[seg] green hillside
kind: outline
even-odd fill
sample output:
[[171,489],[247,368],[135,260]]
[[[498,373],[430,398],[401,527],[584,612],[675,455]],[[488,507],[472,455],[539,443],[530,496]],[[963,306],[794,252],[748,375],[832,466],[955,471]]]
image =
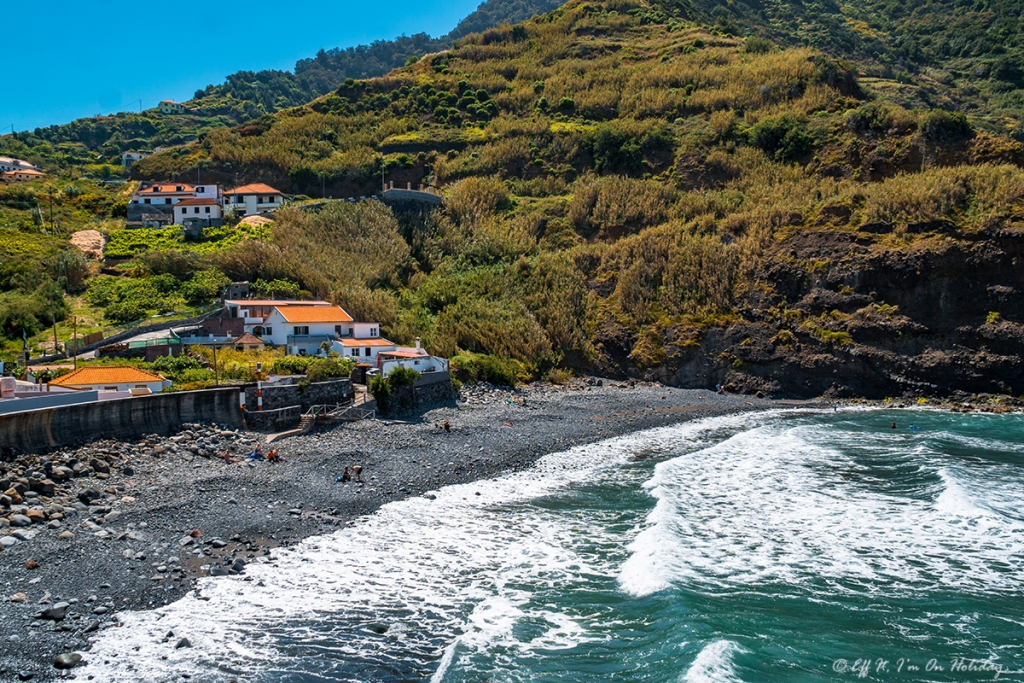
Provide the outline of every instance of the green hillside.
[[[140,252],[138,274],[171,274],[161,286],[178,298],[194,274],[281,283],[340,303],[358,317],[382,321],[386,335],[402,343],[421,336],[428,347],[478,376],[564,377],[569,370],[790,395],[944,393],[957,389],[1019,394],[1023,390],[1024,288],[1024,177],[1015,92],[991,58],[951,56],[938,67],[904,63],[905,71],[888,78],[894,53],[857,41],[844,59],[798,42],[815,42],[806,17],[842,16],[830,8],[784,21],[782,10],[735,6],[730,16],[691,5],[629,0],[575,1],[539,18],[463,37],[451,51],[430,55],[380,78],[347,81],[324,97],[238,128],[209,131],[200,141],[148,158],[136,166],[141,177],[174,178],[202,165],[204,177],[244,177],[315,195],[323,182],[332,192],[375,193],[381,172],[400,182],[430,182],[444,189],[441,210],[391,209],[377,203],[331,205],[316,213],[287,208],[261,240],[242,239],[190,256],[189,267],[175,274],[165,243]],[[904,46],[910,12],[890,7],[882,46]],[[829,51],[849,25],[846,19],[818,37]],[[978,61],[965,82],[953,64],[964,58]],[[136,296],[126,289],[103,301],[114,305]]]
[[456,38],[508,22],[517,22],[558,6],[558,0],[486,0],[447,36],[434,38],[422,33],[355,47],[321,50],[314,58],[299,60],[293,72],[273,70],[237,72],[228,76],[224,83],[200,89],[186,105],[191,111],[186,114],[162,114],[156,109],[85,118],[71,122],[0,137],[0,154],[23,158],[50,170],[75,168],[97,178],[121,177],[120,154],[126,151],[145,151],[182,144],[195,139],[214,129],[240,124],[283,109],[304,104],[335,89],[347,78],[366,78],[383,75],[414,57],[445,49]]

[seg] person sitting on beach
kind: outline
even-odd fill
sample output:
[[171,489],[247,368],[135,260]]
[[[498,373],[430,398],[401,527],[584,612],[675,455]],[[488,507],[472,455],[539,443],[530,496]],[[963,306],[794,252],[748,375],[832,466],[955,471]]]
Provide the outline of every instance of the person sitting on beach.
[[285,462],[283,458],[279,456],[278,449],[273,449],[268,452],[266,457],[267,461],[273,463],[280,463]]
[[450,433],[451,429],[449,421],[446,419],[443,424],[443,428],[445,432]]
[[223,453],[218,454],[218,457],[226,462],[231,463],[237,462],[237,460],[231,456],[230,447],[227,447]]
[[264,458],[261,447],[261,446],[258,442],[254,450],[248,457],[248,459],[262,461]]
[[354,479],[355,482],[362,483],[361,475],[362,467],[361,465],[356,465],[351,468]]

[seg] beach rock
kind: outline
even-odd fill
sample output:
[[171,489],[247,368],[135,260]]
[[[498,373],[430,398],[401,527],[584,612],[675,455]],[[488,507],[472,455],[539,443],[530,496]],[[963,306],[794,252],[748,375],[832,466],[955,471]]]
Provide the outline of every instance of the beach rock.
[[213,548],[217,548],[217,549],[226,547],[227,543],[219,539],[213,539],[210,544]]
[[110,474],[110,469],[109,465],[105,462],[97,459],[92,459],[89,464],[92,469],[96,472],[104,474]]
[[10,536],[2,536],[0,539],[0,547],[8,548],[16,544],[18,540]]
[[11,525],[15,527],[24,527],[32,525],[32,519],[28,516],[19,514],[15,514],[9,518]]
[[42,523],[46,521],[46,514],[42,510],[38,509],[31,509],[27,511],[25,516],[35,523]]
[[76,653],[63,653],[56,656],[53,664],[55,668],[63,670],[74,668],[82,660],[82,656]]
[[55,621],[61,621],[65,618],[70,605],[68,602],[59,602],[44,610],[37,615],[37,618]]
[[211,576],[228,576],[228,570],[222,567],[214,567],[210,569],[209,574]]
[[23,568],[30,570],[39,568],[41,565],[37,561],[29,559],[31,560],[26,561]]
[[58,538],[64,540],[74,539],[74,534],[68,531],[64,531],[58,535]]
[[0,496],[0,506],[9,509],[12,504],[12,500],[10,496],[4,494]]
[[35,677],[35,673],[30,670],[25,670],[18,672],[18,680],[23,681],[29,681]]
[[44,496],[53,497],[55,490],[55,482],[49,479],[41,479],[33,482],[32,487],[32,491]]
[[78,500],[87,505],[91,504],[92,502],[100,499],[102,495],[100,492],[94,489],[86,489],[80,492],[77,495]]
[[20,603],[25,603],[27,600],[27,596],[24,592],[19,592],[9,596],[8,600],[11,602]]
[[186,547],[195,543],[194,539],[190,536],[185,536],[178,540],[178,545],[182,547]]
[[175,648],[176,649],[188,648],[193,647],[191,643],[188,639],[183,637],[176,643]]

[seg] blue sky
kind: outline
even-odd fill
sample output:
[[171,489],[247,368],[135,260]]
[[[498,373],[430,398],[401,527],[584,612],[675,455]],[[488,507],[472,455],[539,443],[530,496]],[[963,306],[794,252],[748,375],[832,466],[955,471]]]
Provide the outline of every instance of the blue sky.
[[155,106],[161,99],[187,100],[198,88],[223,81],[225,76],[238,70],[292,69],[297,59],[314,56],[319,48],[345,47],[422,32],[435,36],[446,34],[482,0],[390,0],[386,3],[343,1],[269,2],[265,1],[173,3],[117,0],[6,2],[2,12],[7,59],[0,74],[0,134],[60,123],[87,116],[133,110]]

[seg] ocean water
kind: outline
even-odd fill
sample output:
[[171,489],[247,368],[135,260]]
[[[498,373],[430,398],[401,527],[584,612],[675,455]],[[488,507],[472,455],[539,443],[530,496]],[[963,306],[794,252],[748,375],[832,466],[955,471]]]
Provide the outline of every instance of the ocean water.
[[[331,535],[276,553],[270,562],[250,565],[244,577],[202,581],[199,593],[156,611],[122,614],[123,627],[102,631],[78,677],[111,681],[237,681],[304,683],[332,681],[461,683],[547,681],[755,682],[1024,680],[1024,605],[1024,416],[958,415],[938,412],[865,410],[828,413],[784,411],[726,416],[640,433],[549,456],[528,471],[436,491],[437,499],[416,498],[391,504]],[[173,649],[183,635],[194,647]]]

